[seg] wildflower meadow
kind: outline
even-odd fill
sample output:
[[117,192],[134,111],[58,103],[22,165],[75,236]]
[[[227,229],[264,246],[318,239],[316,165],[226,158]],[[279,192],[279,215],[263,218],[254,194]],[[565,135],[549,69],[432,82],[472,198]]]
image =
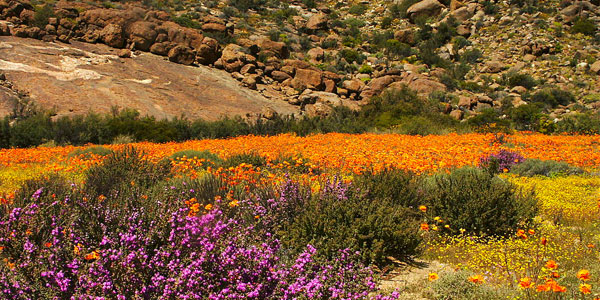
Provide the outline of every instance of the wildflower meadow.
[[157,144],[153,143],[0,149],[0,288],[5,299],[600,299],[600,136],[581,135],[499,134],[459,134],[420,136],[388,134],[346,134],[332,133],[300,137],[288,134],[265,137],[254,136]]

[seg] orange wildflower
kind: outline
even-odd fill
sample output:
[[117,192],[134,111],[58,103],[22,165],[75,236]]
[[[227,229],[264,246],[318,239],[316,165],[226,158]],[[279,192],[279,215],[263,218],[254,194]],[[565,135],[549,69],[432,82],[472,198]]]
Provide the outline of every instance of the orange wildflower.
[[429,281],[434,281],[439,279],[439,277],[437,273],[429,273],[428,278]]
[[87,260],[91,260],[98,259],[99,257],[99,253],[98,251],[94,251],[90,253],[85,256],[86,261]]
[[529,229],[528,232],[530,235],[534,235],[535,234],[535,230],[531,229]]
[[482,275],[476,274],[478,275],[473,275],[468,278],[468,282],[469,281],[476,284],[481,284],[485,282],[485,281]]
[[424,205],[420,205],[419,208],[420,211],[425,212],[427,211],[427,207]]
[[589,284],[582,284],[579,287],[579,291],[580,289],[581,293],[586,294],[590,294],[591,292],[591,285]]
[[579,280],[586,281],[590,279],[590,274],[588,270],[587,270],[584,269],[577,272],[576,276]]
[[531,278],[527,277],[523,277],[525,278],[521,278],[518,284],[521,289],[527,289],[532,288],[532,283]]
[[430,227],[429,228],[429,224],[426,223],[422,223],[420,226],[421,230],[425,231],[429,231]]
[[543,236],[540,240],[541,245],[546,246],[547,244],[547,239],[544,237]]
[[50,242],[46,242],[44,245],[45,247],[50,248],[52,245],[52,243]]
[[551,269],[552,270],[557,268],[558,267],[557,263],[553,260],[548,260],[550,261],[546,262],[545,266],[547,269]]

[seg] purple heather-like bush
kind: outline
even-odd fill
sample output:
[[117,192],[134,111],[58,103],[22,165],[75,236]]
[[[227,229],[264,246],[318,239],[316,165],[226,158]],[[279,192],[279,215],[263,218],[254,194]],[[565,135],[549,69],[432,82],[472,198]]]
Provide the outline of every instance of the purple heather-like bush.
[[[524,157],[520,153],[502,149],[499,152],[488,155],[490,156],[480,158],[480,166],[487,167],[494,166],[494,172],[501,173],[506,171],[510,171],[513,166],[520,163],[524,161]],[[495,168],[495,164],[497,164],[497,169]]]
[[[5,299],[273,299],[370,299],[389,300],[398,298],[398,294],[369,296],[377,290],[372,270],[358,262],[358,253],[342,249],[335,258],[326,260],[315,255],[317,250],[309,244],[301,254],[290,257],[270,231],[276,219],[268,214],[283,215],[291,212],[287,201],[300,201],[298,187],[290,182],[284,187],[280,200],[246,201],[239,207],[233,208],[216,203],[213,207],[194,214],[182,199],[179,203],[165,203],[156,200],[152,206],[146,205],[127,209],[106,205],[107,201],[89,201],[80,196],[61,200],[39,199],[40,193],[34,195],[34,203],[10,209],[6,215],[0,214],[0,282],[0,289]],[[251,211],[255,218],[241,218],[235,209]],[[268,203],[270,207],[262,207],[257,203]]]

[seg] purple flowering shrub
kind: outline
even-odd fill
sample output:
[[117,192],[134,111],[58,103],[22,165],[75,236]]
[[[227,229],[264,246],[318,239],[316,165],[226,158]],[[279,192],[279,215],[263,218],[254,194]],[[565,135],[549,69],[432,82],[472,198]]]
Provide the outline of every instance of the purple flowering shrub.
[[[5,299],[369,299],[397,299],[397,293],[387,296],[368,296],[377,290],[372,271],[360,262],[360,254],[348,249],[338,250],[328,258],[317,255],[318,249],[304,243],[304,250],[295,254],[282,246],[278,238],[276,222],[295,214],[299,201],[305,201],[305,195],[298,192],[298,186],[290,181],[275,200],[244,200],[237,206],[217,200],[207,207],[194,208],[188,198],[193,189],[177,187],[164,191],[169,193],[168,202],[155,195],[138,201],[130,198],[127,205],[118,205],[109,197],[88,198],[83,190],[73,187],[66,197],[59,197],[40,188],[20,207],[4,207],[0,216],[0,288]],[[341,198],[344,194],[343,189],[330,191]],[[178,193],[182,198],[174,199]]]
[[499,152],[491,154],[486,157],[481,157],[479,163],[481,167],[493,173],[498,173],[509,172],[512,167],[524,161],[524,157],[520,153],[502,149]]

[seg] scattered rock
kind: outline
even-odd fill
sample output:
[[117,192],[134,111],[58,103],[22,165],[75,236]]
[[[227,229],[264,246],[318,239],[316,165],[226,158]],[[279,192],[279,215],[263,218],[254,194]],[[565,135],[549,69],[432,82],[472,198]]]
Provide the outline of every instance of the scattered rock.
[[178,45],[174,47],[168,52],[168,55],[169,61],[181,64],[187,65],[191,65],[195,60],[195,54],[193,50],[188,47],[180,45]]
[[130,50],[126,49],[121,49],[118,53],[118,57],[123,58],[130,58],[132,54]]
[[590,67],[590,71],[595,74],[600,74],[600,60],[595,61]]
[[424,0],[410,6],[406,12],[411,21],[411,22],[415,22],[418,18],[435,16],[439,15],[444,7],[441,3],[436,0]]
[[324,30],[328,28],[328,19],[327,15],[320,13],[322,14],[316,14],[310,17],[305,25],[305,28],[311,31]]

